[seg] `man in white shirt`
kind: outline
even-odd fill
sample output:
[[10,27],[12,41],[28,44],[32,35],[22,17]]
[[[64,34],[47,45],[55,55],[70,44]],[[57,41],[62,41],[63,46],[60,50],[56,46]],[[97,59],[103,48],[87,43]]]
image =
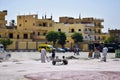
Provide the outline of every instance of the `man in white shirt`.
[[46,52],[45,48],[42,48],[41,51],[41,62],[44,63],[45,63],[46,56]]
[[106,62],[107,52],[108,52],[108,48],[104,46],[102,53],[103,55],[103,61]]

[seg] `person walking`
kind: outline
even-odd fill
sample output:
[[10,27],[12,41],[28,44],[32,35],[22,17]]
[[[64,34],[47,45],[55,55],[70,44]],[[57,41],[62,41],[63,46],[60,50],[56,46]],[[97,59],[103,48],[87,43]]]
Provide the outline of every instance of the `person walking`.
[[75,45],[73,49],[74,55],[76,55],[76,51],[77,53],[76,48]]
[[98,49],[96,47],[94,53],[94,58],[98,58],[99,60],[100,56],[100,53]]
[[93,56],[93,50],[90,50],[88,56],[88,58],[92,58]]
[[45,63],[46,56],[46,52],[45,48],[42,48],[41,51],[41,62],[44,63]]
[[55,58],[55,49],[52,49],[52,60],[56,59]]
[[76,50],[76,54],[79,55],[79,52],[80,50],[77,46]]
[[102,52],[103,57],[103,61],[106,62],[106,60],[108,49],[105,45]]

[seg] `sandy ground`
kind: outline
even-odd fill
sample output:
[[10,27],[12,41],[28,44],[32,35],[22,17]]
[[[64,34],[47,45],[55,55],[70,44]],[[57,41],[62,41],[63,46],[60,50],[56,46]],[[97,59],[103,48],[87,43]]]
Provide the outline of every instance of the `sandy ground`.
[[[61,65],[61,63],[57,63],[57,65],[53,66],[51,61],[49,62],[46,61],[46,63],[41,63],[40,58],[40,53],[38,52],[11,52],[12,56],[9,60],[5,61],[4,60],[1,64],[0,62],[0,80],[120,80],[120,76],[119,78],[120,72],[120,60],[119,58],[115,58],[115,54],[113,53],[108,53],[108,55],[107,62],[103,62],[99,60],[101,59],[91,59],[87,58],[88,54],[88,52],[80,52],[80,56],[74,56],[80,58],[78,59],[72,59],[68,60],[68,65]],[[56,56],[59,56],[60,59],[63,55],[67,57],[73,55],[73,53],[66,52],[68,53],[56,53]],[[47,56],[49,56],[52,54],[48,53]]]
[[25,75],[25,77],[31,80],[120,80],[120,76],[119,78],[120,72],[108,71],[58,71],[60,72],[55,71],[53,72],[44,72],[32,74]]

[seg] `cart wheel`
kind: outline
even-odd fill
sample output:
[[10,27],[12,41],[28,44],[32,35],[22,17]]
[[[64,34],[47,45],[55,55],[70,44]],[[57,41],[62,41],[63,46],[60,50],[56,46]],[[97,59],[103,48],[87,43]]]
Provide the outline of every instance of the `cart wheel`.
[[8,54],[6,57],[6,59],[9,59],[11,56],[11,54]]
[[67,60],[63,60],[63,64],[66,65],[68,64],[68,61]]
[[52,61],[52,64],[55,65],[56,63],[56,61]]

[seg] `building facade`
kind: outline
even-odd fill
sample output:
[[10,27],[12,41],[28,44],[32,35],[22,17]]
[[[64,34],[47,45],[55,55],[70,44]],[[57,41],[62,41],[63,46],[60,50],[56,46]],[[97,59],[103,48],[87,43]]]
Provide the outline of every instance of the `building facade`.
[[116,30],[109,30],[109,32],[110,36],[114,36],[115,37],[115,41],[118,43],[120,43],[120,30],[114,29]]
[[[82,33],[84,42],[90,42],[91,41],[93,43],[103,43],[105,39],[107,39],[109,36],[109,34],[101,32],[103,31],[101,30],[105,27],[101,24],[105,21],[102,19],[97,19],[92,17],[84,18],[80,19],[82,18],[75,18],[77,19],[70,17],[60,17],[59,21],[60,23],[64,23],[66,25],[74,25],[74,26],[71,30],[71,32],[74,32],[72,33],[77,32],[81,32]],[[79,26],[77,29],[76,25],[80,25]]]
[[[83,18],[81,19],[80,17],[75,19],[76,18],[68,17],[61,17],[59,18],[59,22],[54,22],[56,21],[52,20],[52,16],[49,17],[51,18],[47,18],[47,16],[42,16],[42,19],[39,19],[37,14],[27,15],[18,15],[17,18],[17,24],[16,26],[14,25],[7,27],[6,26],[7,21],[5,19],[6,14],[7,16],[7,11],[4,11],[0,12],[0,38],[9,38],[13,40],[14,41],[13,44],[8,47],[8,49],[37,49],[37,44],[43,42],[41,43],[46,43],[47,41],[45,37],[46,33],[50,31],[58,31],[65,32],[67,37],[66,43],[67,42],[65,46],[70,47],[72,47],[74,44],[73,40],[71,39],[71,35],[76,32],[82,33],[84,42],[80,43],[82,44],[81,47],[84,50],[88,50],[88,45],[90,42],[93,43],[103,43],[104,41],[108,36],[108,34],[106,34],[101,31],[104,27],[103,28],[102,22],[105,20],[101,19],[96,19],[91,17],[89,18]],[[30,46],[31,44],[32,46],[32,47]],[[13,28],[10,28],[11,27]]]
[[6,37],[7,33],[6,27],[7,21],[6,19],[5,21],[5,16],[7,15],[7,11],[5,10],[1,11],[0,12],[0,38],[2,38]]

